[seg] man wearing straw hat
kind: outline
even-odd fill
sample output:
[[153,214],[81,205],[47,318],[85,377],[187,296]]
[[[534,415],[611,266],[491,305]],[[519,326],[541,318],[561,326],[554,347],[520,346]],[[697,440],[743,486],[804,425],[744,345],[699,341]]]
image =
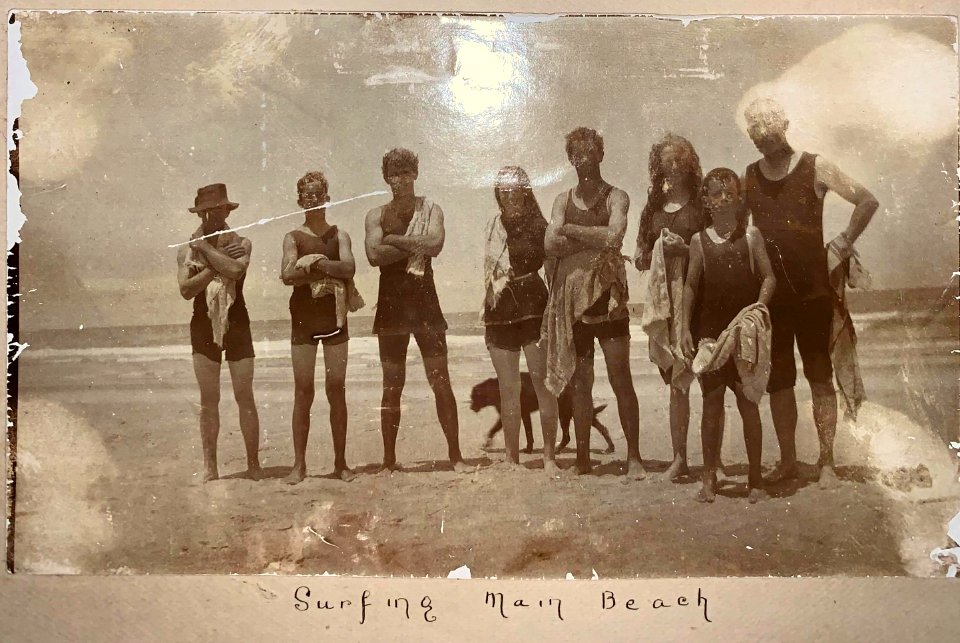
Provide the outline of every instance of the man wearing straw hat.
[[259,461],[259,421],[253,393],[254,353],[249,320],[243,295],[243,285],[252,249],[251,241],[230,231],[226,224],[226,217],[239,205],[228,199],[225,184],[213,184],[198,189],[194,207],[187,208],[201,218],[201,226],[192,234],[190,245],[182,246],[178,254],[178,280],[181,297],[194,302],[190,330],[194,369],[201,393],[200,427],[204,464],[204,483],[219,478],[217,462],[217,441],[219,430],[220,371],[224,353],[229,366],[247,458],[246,476],[257,481],[263,476]]

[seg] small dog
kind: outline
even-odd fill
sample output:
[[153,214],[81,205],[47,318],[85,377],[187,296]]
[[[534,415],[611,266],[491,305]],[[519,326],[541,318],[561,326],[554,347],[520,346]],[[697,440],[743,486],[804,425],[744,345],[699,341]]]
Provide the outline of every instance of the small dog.
[[[533,448],[533,436],[531,414],[539,409],[539,402],[529,372],[521,372],[520,412],[526,438],[525,453],[531,453]],[[485,407],[492,406],[501,414],[501,402],[498,378],[490,378],[476,385],[471,391],[471,411],[478,412]],[[572,417],[572,396],[568,388],[558,399],[558,412],[562,435],[557,451],[563,450],[570,442],[569,428]],[[615,449],[608,430],[596,417],[608,406],[604,404],[594,408],[592,426],[599,431],[608,446],[603,453],[609,454],[614,453]],[[483,447],[486,451],[491,445],[493,437],[502,429],[502,420],[500,416],[488,433]]]

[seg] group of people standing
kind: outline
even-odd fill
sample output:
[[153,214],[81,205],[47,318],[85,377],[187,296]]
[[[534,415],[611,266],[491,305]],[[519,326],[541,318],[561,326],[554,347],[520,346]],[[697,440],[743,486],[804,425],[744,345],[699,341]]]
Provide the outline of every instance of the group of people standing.
[[[813,395],[814,418],[820,438],[820,483],[827,487],[834,481],[833,444],[838,415],[829,344],[833,308],[822,222],[824,196],[831,190],[855,206],[848,228],[828,245],[846,259],[879,205],[869,191],[820,156],[795,151],[786,140],[788,122],[780,104],[760,98],[745,110],[749,135],[762,156],[741,175],[722,167],[704,174],[692,143],[671,133],[652,147],[649,160],[650,188],[641,217],[634,267],[649,272],[654,301],[664,293],[661,332],[651,334],[651,354],[670,390],[670,428],[674,458],[664,476],[672,480],[688,475],[689,384],[696,374],[703,392],[703,482],[696,499],[712,503],[716,494],[725,389],[733,389],[742,420],[749,465],[750,501],[762,497],[765,484],[797,477],[794,345],[798,348]],[[600,344],[627,444],[626,476],[641,480],[646,474],[639,448],[640,412],[630,366],[630,332],[625,262],[621,250],[628,220],[629,196],[603,179],[604,140],[597,131],[581,127],[566,135],[566,153],[577,174],[577,185],[555,197],[549,222],[538,205],[527,173],[517,165],[501,168],[493,187],[498,211],[485,228],[483,321],[486,343],[499,383],[506,467],[519,467],[521,352],[525,358],[539,403],[545,473],[560,474],[555,458],[559,394],[570,391],[576,440],[576,473],[589,474],[595,343]],[[419,159],[407,149],[393,149],[383,157],[382,172],[393,199],[366,214],[364,249],[370,265],[381,268],[374,326],[383,372],[381,423],[384,472],[400,471],[396,451],[410,335],[419,347],[454,471],[471,471],[460,452],[458,416],[448,368],[445,321],[437,295],[431,262],[444,248],[444,214],[440,206],[415,192]],[[293,418],[294,464],[287,482],[303,481],[318,345],[322,345],[337,477],[347,481],[355,475],[346,464],[347,414],[345,384],[349,334],[347,314],[363,304],[352,282],[356,267],[349,235],[326,220],[329,185],[321,172],[309,172],[297,182],[298,202],[305,212],[305,223],[284,237],[281,277],[293,290],[290,299],[292,357],[295,391]],[[239,408],[250,477],[262,478],[258,455],[258,419],[252,391],[253,347],[242,289],[252,244],[227,228],[226,217],[234,207],[221,183],[199,189],[193,209],[203,222],[178,257],[181,296],[194,300],[191,339],[201,396],[200,424],[207,480],[216,479],[220,361],[226,355]],[[776,470],[764,481],[760,467],[762,432],[758,401],[766,389],[782,456]],[[663,339],[657,356],[654,335]]]

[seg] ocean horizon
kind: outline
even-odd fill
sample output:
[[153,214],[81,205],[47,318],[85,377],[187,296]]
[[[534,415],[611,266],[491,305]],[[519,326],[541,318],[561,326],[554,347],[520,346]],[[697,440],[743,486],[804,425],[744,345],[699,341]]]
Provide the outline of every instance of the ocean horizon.
[[[121,359],[158,359],[190,355],[188,317],[181,324],[146,324],[100,327],[33,329],[21,328],[20,341],[29,345],[24,354],[36,358],[52,357],[77,358],[109,355]],[[850,293],[849,304],[856,327],[861,331],[867,328],[903,328],[900,322],[909,321],[913,326],[936,321],[938,327],[952,322],[956,326],[956,311],[948,309],[948,304],[957,305],[955,301],[939,288],[918,288]],[[289,318],[280,319],[251,321],[251,330],[258,356],[289,356]],[[484,334],[478,311],[446,313],[449,342],[458,337],[479,337]],[[372,338],[373,314],[356,314],[349,317],[350,334],[353,339]],[[631,334],[635,340],[644,336],[639,324],[643,304],[631,304]],[[936,335],[943,338],[944,332],[942,328]]]

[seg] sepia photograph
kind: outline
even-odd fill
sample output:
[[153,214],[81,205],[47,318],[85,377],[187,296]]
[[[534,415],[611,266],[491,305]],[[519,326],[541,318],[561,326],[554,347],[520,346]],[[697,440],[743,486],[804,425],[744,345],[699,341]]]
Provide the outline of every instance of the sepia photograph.
[[24,99],[12,125],[7,221],[18,221],[10,299],[7,564],[16,574],[254,574],[517,579],[956,576],[960,567],[960,425],[958,421],[958,30],[952,16],[599,16],[254,12],[29,12],[9,14],[9,82]]

